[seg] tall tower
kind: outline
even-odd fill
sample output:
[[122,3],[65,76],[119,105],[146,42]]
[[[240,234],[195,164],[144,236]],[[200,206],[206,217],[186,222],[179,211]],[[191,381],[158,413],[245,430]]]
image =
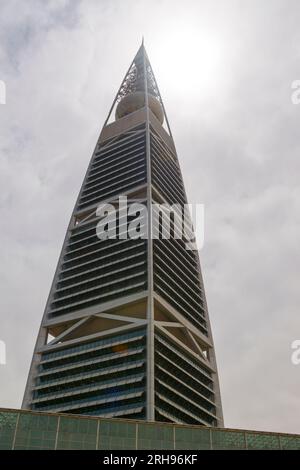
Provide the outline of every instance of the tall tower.
[[[114,101],[95,148],[68,227],[36,343],[22,406],[27,409],[68,413],[222,426],[223,420],[215,355],[199,260],[197,251],[187,250],[186,240],[175,236],[178,220],[174,215],[171,221],[171,238],[163,237],[164,229],[161,214],[155,213],[154,204],[164,208],[174,204],[182,209],[187,202],[182,177],[174,144],[163,104],[147,54],[142,44],[129,68]],[[109,203],[116,211],[117,238],[101,239],[97,231],[99,220],[99,204]],[[147,209],[141,229],[142,236],[133,238],[128,235],[133,216],[125,213],[119,197],[127,197],[128,205],[135,202]]]

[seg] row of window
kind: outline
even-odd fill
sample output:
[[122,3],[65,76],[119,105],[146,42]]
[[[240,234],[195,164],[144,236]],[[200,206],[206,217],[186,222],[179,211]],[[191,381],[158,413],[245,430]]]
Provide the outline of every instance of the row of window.
[[145,329],[138,329],[123,333],[118,335],[110,336],[98,339],[97,340],[83,343],[81,343],[75,346],[67,347],[55,351],[42,353],[41,363],[42,362],[55,359],[59,357],[63,357],[68,356],[71,354],[76,354],[80,353],[84,351],[92,350],[99,347],[111,346],[125,342],[132,339],[139,339],[146,334]]

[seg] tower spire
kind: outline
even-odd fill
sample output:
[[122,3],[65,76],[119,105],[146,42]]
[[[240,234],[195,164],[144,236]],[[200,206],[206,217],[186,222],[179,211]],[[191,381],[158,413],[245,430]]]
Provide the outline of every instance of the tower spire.
[[[139,102],[144,106],[145,104],[145,98],[146,88],[149,96],[148,101],[154,105],[161,116],[159,118],[160,121],[165,123],[165,128],[171,137],[172,135],[162,98],[146,51],[144,43],[144,36],[142,36],[142,42],[124,78],[116,95],[104,124],[104,128],[113,119],[119,102],[123,100],[128,95],[132,95],[137,92],[143,93],[143,99]],[[158,107],[156,104],[157,101],[161,105]]]

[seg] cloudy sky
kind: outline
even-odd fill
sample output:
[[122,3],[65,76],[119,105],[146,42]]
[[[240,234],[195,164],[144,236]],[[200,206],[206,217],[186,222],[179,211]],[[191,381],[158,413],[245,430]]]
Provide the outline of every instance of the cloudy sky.
[[0,316],[0,339],[7,345],[7,366],[0,365],[0,407],[20,407],[34,344],[70,214],[95,144],[115,93],[144,35],[146,47],[161,91],[175,140],[190,201],[204,203],[206,208],[206,239],[201,258],[217,354],[226,427],[232,427],[300,433],[300,367],[291,363],[291,342],[300,338],[300,258],[299,251],[300,229],[300,107],[291,103],[291,83],[300,77],[300,3],[296,0],[211,0],[205,1],[145,0],[0,0],[0,80],[6,81],[7,105],[0,105]]

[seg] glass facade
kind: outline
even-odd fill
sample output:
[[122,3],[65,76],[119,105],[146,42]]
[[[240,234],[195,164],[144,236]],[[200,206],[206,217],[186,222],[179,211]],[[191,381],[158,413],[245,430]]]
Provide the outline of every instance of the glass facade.
[[[145,47],[141,45],[118,91],[98,139],[72,213],[38,335],[23,401],[22,408],[36,412],[97,416],[105,419],[116,418],[219,427],[223,427],[223,417],[213,340],[211,333],[199,258],[190,217],[187,210],[187,199],[178,157],[154,74]],[[147,427],[137,434],[137,445],[147,448],[162,445],[168,447],[174,443],[165,428],[159,431],[159,437]],[[110,437],[108,445],[116,445],[114,440]]]
[[63,449],[92,450],[96,448],[98,429],[99,424],[97,420],[93,419],[81,419],[65,417],[60,417],[58,430],[57,437],[57,449]]
[[189,449],[194,450],[211,449],[211,433],[209,428],[206,429],[202,428],[202,429],[183,427],[175,426],[175,449],[183,450],[187,450]]
[[159,423],[153,424],[139,424],[137,431],[138,436],[137,445],[137,449],[174,449],[174,426],[165,426]]
[[274,450],[300,450],[300,435],[285,434],[214,428],[210,427],[181,425],[157,422],[153,423],[132,420],[106,419],[95,417],[40,413],[29,411],[24,411],[0,409],[0,449],[27,450],[57,450],[61,449],[76,450],[155,450],[159,449],[170,450],[259,450],[267,449]]
[[87,415],[100,415],[110,417],[132,414],[139,419],[143,418],[144,414],[145,394],[146,330],[140,328],[100,339],[49,353],[42,354],[35,386],[33,390],[32,409],[38,411],[62,412]]
[[43,449],[48,450],[54,450],[56,446],[56,436],[59,417],[46,415],[41,414],[37,415],[20,413],[18,420],[14,443],[14,449],[19,450],[39,450]]
[[18,414],[14,412],[5,411],[0,413],[0,450],[11,449],[14,445],[14,441],[16,426],[18,418]]
[[211,372],[200,361],[198,362],[185,350],[171,341],[171,339],[164,335],[157,329],[155,331],[155,391],[156,409],[155,420],[165,422],[172,421],[194,425],[217,426],[217,421],[215,401],[213,380]]
[[136,441],[137,431],[135,423],[107,420],[100,420],[100,428],[98,444],[98,448],[104,450],[108,450],[112,449],[115,450],[126,449],[130,450],[132,449],[136,449]]

